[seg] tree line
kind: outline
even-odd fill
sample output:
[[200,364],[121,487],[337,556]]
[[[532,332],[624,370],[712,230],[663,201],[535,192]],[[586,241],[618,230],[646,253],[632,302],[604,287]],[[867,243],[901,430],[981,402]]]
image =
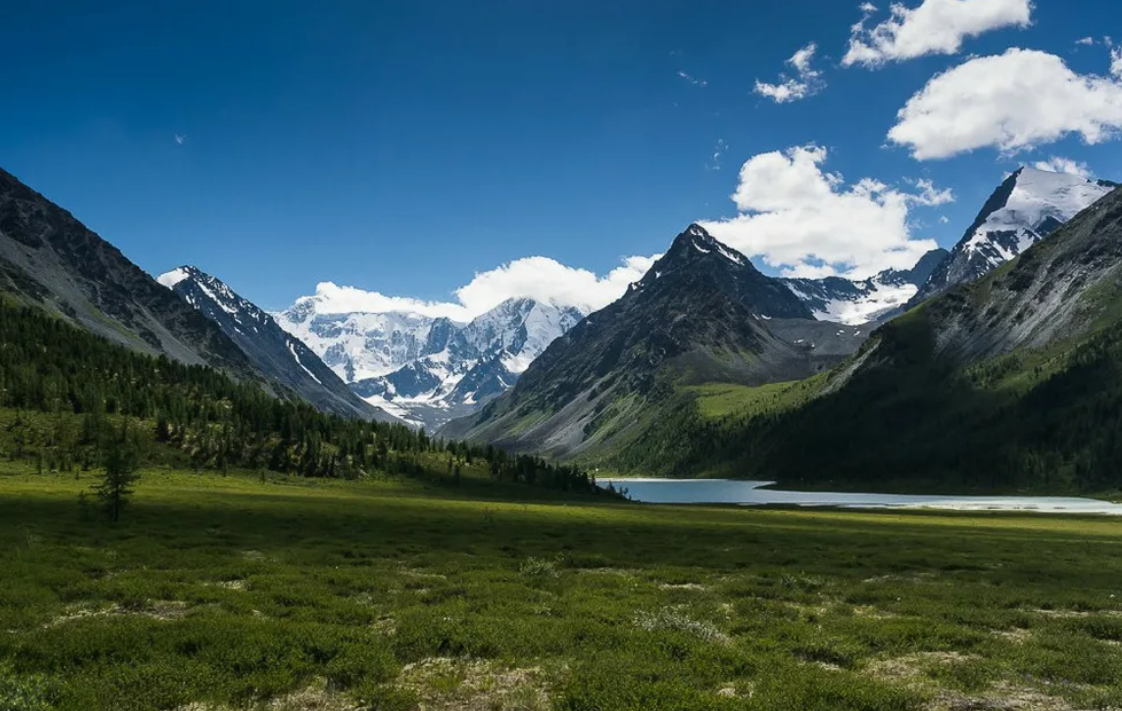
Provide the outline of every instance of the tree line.
[[595,482],[580,468],[549,463],[538,457],[511,455],[497,448],[439,439],[399,424],[362,421],[324,414],[294,396],[276,398],[259,382],[239,382],[214,369],[136,353],[44,313],[0,298],[0,408],[49,414],[49,424],[33,431],[17,416],[5,441],[11,457],[36,460],[39,467],[70,470],[103,465],[117,420],[127,418],[144,424],[154,441],[180,452],[195,469],[222,470],[233,467],[267,470],[310,477],[357,478],[371,474],[418,475],[433,471],[433,462],[448,457],[452,465],[483,463],[494,479],[570,491],[596,491]]

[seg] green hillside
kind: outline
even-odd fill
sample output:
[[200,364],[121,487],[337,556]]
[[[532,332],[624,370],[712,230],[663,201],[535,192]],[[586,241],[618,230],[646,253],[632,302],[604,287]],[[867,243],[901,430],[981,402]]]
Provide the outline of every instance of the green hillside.
[[754,388],[712,383],[701,389],[680,388],[664,404],[661,416],[634,445],[613,454],[604,464],[619,470],[686,476],[713,474],[778,480],[786,485],[894,490],[1101,492],[1122,489],[1122,304],[1122,192],[1115,192],[1017,260],[971,285],[930,301],[879,329],[857,355],[829,373],[801,383]]

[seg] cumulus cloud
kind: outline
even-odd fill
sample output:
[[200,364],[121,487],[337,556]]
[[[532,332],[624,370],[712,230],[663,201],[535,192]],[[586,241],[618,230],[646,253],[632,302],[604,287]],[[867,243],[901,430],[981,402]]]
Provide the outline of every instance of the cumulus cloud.
[[786,62],[794,74],[781,73],[778,83],[767,83],[756,80],[754,92],[781,104],[800,100],[816,94],[826,87],[820,72],[811,66],[818,48],[813,42],[795,52]]
[[1095,177],[1087,164],[1082,162],[1078,162],[1072,159],[1053,156],[1047,160],[1034,163],[1033,167],[1039,170],[1076,175],[1089,179]]
[[1117,78],[1122,80],[1122,47],[1111,49],[1111,74]]
[[486,272],[477,273],[471,281],[454,292],[455,301],[425,301],[407,297],[390,296],[377,292],[326,282],[317,285],[315,299],[317,313],[370,313],[409,312],[431,317],[444,317],[459,321],[469,321],[511,298],[530,298],[563,306],[572,306],[588,312],[600,309],[621,297],[630,284],[642,278],[660,255],[648,257],[635,256],[623,259],[622,264],[605,275],[598,275],[591,271],[567,266],[553,259],[539,256],[518,259]]
[[898,113],[897,122],[887,135],[891,142],[910,148],[913,157],[920,160],[945,158],[984,147],[995,147],[1007,154],[1054,142],[1070,134],[1079,134],[1087,144],[1099,143],[1113,136],[1122,125],[1122,82],[1113,77],[1075,74],[1058,56],[1039,51],[1013,48],[1001,55],[974,58],[931,79]]
[[894,61],[902,61],[933,54],[955,54],[959,52],[965,39],[993,30],[1010,26],[1025,27],[1031,23],[1031,0],[924,0],[917,8],[909,8],[899,3],[891,5],[889,18],[870,28],[868,24],[877,9],[868,3],[860,7],[866,16],[853,27],[848,50],[842,61],[843,66],[861,65],[875,67]]
[[950,192],[938,190],[930,181],[916,181],[918,193],[905,192],[868,178],[848,185],[842,175],[822,170],[829,153],[824,147],[811,145],[754,156],[742,166],[736,192],[731,196],[741,214],[732,218],[701,223],[717,238],[789,276],[820,276],[840,275],[861,279],[889,268],[912,268],[921,256],[936,247],[934,240],[913,238],[909,210],[916,205],[939,205],[954,199]]
[[940,190],[934,186],[933,180],[921,179],[914,182],[916,186],[921,192],[911,197],[915,203],[927,206],[938,206],[948,204],[954,202],[955,198],[952,190],[948,189]]

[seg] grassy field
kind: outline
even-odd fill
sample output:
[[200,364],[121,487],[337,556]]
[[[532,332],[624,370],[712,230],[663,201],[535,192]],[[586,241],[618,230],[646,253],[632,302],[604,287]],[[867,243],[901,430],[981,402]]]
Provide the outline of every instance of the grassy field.
[[1108,709],[1122,705],[1122,523],[1110,520],[997,515],[909,514],[637,506],[468,482],[460,489],[408,481],[318,482],[147,470],[123,522],[113,527],[79,504],[78,494],[92,482],[0,463],[0,711],[175,709],[179,711],[405,709],[636,711],[719,709],[827,710]]

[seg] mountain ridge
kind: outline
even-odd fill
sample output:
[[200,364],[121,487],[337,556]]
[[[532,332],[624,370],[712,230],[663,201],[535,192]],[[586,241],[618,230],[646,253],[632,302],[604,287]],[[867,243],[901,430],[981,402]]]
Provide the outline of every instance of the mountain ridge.
[[451,419],[470,414],[482,404],[506,391],[547,345],[585,317],[578,309],[525,298],[511,298],[467,323],[406,312],[366,313],[318,313],[316,297],[304,297],[288,310],[274,315],[281,327],[307,343],[363,400],[410,421],[434,429]]
[[[452,422],[441,433],[495,444],[517,451],[535,451],[562,458],[585,456],[614,447],[639,433],[641,420],[670,397],[677,386],[712,380],[757,384],[807,377],[841,356],[810,341],[810,336],[842,339],[839,325],[816,321],[809,308],[778,280],[761,274],[745,256],[722,244],[695,223],[676,237],[671,247],[621,299],[591,315],[555,342],[534,362],[510,392],[489,404],[474,417]],[[851,345],[840,349],[847,356],[861,339],[857,333]]]
[[215,325],[162,286],[129,259],[120,250],[83,225],[71,214],[0,168],[0,289],[24,302],[38,306],[111,341],[146,354],[163,355],[190,365],[210,365],[242,380],[259,380],[258,375],[240,349]]
[[359,398],[303,343],[280,328],[271,315],[235,292],[221,280],[193,266],[184,265],[159,276],[157,282],[175,293],[216,325],[243,351],[259,372],[293,391],[322,411],[346,417],[392,421],[396,419]]

